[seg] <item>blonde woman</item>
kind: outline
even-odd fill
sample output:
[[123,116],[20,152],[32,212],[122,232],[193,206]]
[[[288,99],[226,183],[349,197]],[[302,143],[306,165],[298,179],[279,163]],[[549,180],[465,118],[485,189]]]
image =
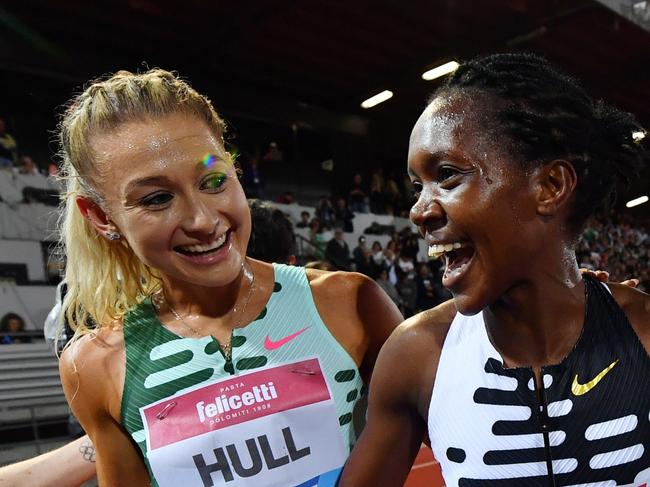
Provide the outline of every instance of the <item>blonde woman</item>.
[[[65,278],[69,289],[63,306],[79,337],[63,352],[60,369],[68,403],[96,446],[98,479],[101,485],[298,485],[311,480],[332,486],[356,438],[355,414],[380,346],[401,319],[399,311],[373,281],[358,274],[331,273],[264,263],[245,257],[251,224],[247,202],[230,155],[223,146],[224,124],[208,100],[170,72],[155,69],[139,75],[123,72],[93,83],[72,101],[59,126],[67,193],[61,231],[68,260]],[[99,326],[91,331],[84,326],[89,315]]]

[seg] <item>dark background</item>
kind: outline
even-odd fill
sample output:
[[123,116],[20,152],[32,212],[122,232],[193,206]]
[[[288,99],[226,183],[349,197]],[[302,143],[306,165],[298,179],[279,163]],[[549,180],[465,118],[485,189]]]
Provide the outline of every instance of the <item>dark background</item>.
[[[61,106],[90,78],[120,69],[140,70],[155,66],[176,70],[199,91],[208,95],[229,124],[233,144],[251,150],[264,151],[270,141],[277,141],[287,161],[276,177],[297,180],[318,176],[322,160],[333,158],[335,171],[327,177],[346,182],[353,171],[381,166],[401,176],[405,170],[408,134],[428,95],[440,82],[420,79],[425,70],[452,59],[462,60],[484,53],[519,50],[540,53],[583,80],[588,91],[636,114],[645,127],[650,127],[650,33],[593,0],[402,0],[345,0],[168,1],[140,0],[88,1],[4,0],[0,7],[0,116],[5,118],[23,153],[31,153],[42,167],[52,159],[56,147],[52,136]],[[360,108],[360,102],[385,88],[396,93],[391,100],[367,111]],[[649,191],[650,170],[646,170],[631,190],[620,197],[619,204]],[[650,203],[625,211],[639,220],[650,221]]]

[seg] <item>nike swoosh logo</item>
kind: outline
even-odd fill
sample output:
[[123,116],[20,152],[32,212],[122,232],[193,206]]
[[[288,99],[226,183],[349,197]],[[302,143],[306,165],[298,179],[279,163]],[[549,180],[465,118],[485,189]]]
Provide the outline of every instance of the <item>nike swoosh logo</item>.
[[277,349],[281,347],[301,334],[310,327],[306,327],[281,339],[276,341],[272,341],[267,334],[265,339],[264,346],[267,350],[271,351]]
[[578,375],[576,374],[573,381],[571,389],[572,393],[576,396],[584,395],[596,386],[618,362],[620,360],[616,360],[598,374],[595,378],[588,382],[584,384],[580,384],[578,381]]

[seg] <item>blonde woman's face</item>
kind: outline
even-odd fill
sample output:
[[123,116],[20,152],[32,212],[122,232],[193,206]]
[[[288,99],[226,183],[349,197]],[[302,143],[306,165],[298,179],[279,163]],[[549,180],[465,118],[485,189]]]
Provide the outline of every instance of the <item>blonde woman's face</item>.
[[251,220],[246,198],[233,166],[218,137],[200,119],[187,115],[175,114],[156,120],[129,122],[113,132],[98,136],[91,140],[100,174],[99,191],[105,198],[108,208],[107,216],[115,225],[133,251],[141,261],[160,272],[170,281],[180,285],[185,282],[203,286],[216,286],[228,284],[240,273],[251,231]]

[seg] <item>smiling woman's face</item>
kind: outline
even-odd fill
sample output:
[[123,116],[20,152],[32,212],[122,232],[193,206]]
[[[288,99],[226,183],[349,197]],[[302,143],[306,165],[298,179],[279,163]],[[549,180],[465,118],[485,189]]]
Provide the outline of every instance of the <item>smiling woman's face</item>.
[[161,272],[167,279],[205,286],[220,286],[231,282],[241,270],[251,229],[250,215],[246,199],[235,170],[219,138],[198,118],[182,114],[174,114],[158,119],[125,123],[112,132],[94,137],[91,141],[99,170],[98,192],[105,198],[108,219],[114,223],[140,261]]
[[486,99],[457,94],[439,96],[431,103],[419,118],[412,132],[408,160],[408,170],[417,193],[417,200],[411,211],[411,218],[427,241],[430,253],[441,254],[446,264],[442,283],[453,293],[458,310],[465,314],[474,314],[489,305],[525,276],[525,269],[540,242],[534,225],[529,223],[536,221],[536,207],[530,180],[526,173],[510,154],[508,141],[491,128],[496,120],[490,116]]

